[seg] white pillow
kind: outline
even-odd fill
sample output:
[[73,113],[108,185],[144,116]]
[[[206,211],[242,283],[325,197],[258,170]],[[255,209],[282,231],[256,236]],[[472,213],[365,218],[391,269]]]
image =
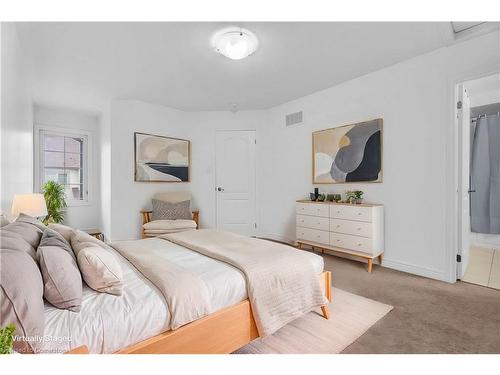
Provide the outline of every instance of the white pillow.
[[71,244],[73,251],[77,257],[79,252],[84,248],[89,247],[99,247],[107,249],[107,245],[103,242],[92,236],[80,230],[74,230],[71,239]]
[[103,292],[116,295],[121,295],[123,283],[122,282],[122,269],[116,257],[109,251],[97,246],[81,248],[78,252],[77,261],[83,278],[89,287],[99,292]]

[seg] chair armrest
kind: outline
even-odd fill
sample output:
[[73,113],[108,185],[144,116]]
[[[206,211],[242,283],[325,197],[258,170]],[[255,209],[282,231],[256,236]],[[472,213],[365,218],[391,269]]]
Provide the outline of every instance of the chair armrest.
[[192,220],[195,221],[197,227],[195,228],[198,229],[199,227],[199,211],[193,211],[192,214]]
[[142,216],[142,223],[143,225],[151,221],[152,210],[141,210],[140,212]]

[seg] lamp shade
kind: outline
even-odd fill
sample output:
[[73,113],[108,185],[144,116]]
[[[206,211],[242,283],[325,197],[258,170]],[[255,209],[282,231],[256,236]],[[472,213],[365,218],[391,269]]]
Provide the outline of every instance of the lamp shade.
[[12,206],[12,216],[18,216],[22,213],[34,217],[41,217],[47,215],[47,209],[45,199],[43,194],[24,194],[20,195],[15,195]]

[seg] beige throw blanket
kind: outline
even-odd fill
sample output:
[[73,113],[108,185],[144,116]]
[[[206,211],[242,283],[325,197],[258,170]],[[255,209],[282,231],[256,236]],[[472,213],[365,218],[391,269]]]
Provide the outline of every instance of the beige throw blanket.
[[137,241],[124,241],[112,243],[112,247],[115,249],[131,263],[148,279],[158,288],[166,300],[171,316],[170,329],[174,330],[192,321],[196,320],[213,312],[211,306],[209,293],[205,284],[199,277],[188,270],[169,261],[163,257],[161,253],[167,251],[164,247],[165,240],[154,238],[150,239]]
[[247,290],[259,333],[261,337],[269,335],[290,322],[315,308],[328,303],[320,285],[318,276],[315,272],[306,252],[284,245],[269,241],[246,237],[227,232],[206,229],[167,234],[160,237],[200,253],[204,255],[230,264],[239,269],[245,274],[247,281]]

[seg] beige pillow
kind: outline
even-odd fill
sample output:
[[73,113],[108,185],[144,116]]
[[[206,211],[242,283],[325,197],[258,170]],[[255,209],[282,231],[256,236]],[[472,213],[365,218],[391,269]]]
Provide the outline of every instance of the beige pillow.
[[73,254],[60,247],[54,246],[40,246],[37,251],[38,258],[44,284],[44,296],[46,300],[57,308],[71,310],[69,311],[79,312],[81,307],[83,289],[82,288],[82,278]]
[[84,248],[89,247],[100,247],[107,250],[107,245],[103,242],[92,236],[80,230],[74,230],[71,239],[71,244],[73,251],[77,257],[79,252]]
[[95,246],[92,246],[83,248],[78,251],[77,260],[83,278],[89,287],[99,292],[103,292],[117,295],[121,295],[122,291],[122,269],[116,257],[109,251],[103,248]]
[[65,240],[69,243],[71,242],[71,238],[74,233],[74,229],[68,226],[67,226],[60,224],[54,223],[52,223],[48,225],[48,229],[49,228],[57,232],[61,235],[62,235]]

